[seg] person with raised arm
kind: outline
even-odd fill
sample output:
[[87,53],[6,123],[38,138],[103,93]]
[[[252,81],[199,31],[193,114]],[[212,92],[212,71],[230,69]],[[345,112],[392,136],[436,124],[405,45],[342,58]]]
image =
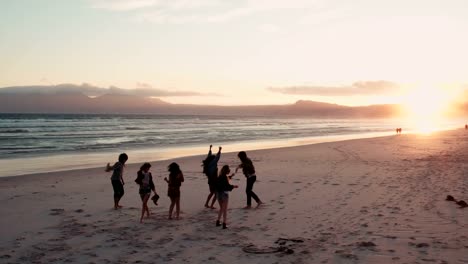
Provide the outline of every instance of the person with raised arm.
[[[214,204],[216,200],[216,183],[218,176],[218,162],[221,156],[221,153],[222,147],[220,146],[216,155],[212,154],[212,145],[210,145],[208,154],[205,160],[203,160],[203,173],[207,176],[208,180],[209,189],[209,193],[205,203],[205,207],[208,208],[215,209]],[[212,199],[211,204],[210,206],[210,199]]]

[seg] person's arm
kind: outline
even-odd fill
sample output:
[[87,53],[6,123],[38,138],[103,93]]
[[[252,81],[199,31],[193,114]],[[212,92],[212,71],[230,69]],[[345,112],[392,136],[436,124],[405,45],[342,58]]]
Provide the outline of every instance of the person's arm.
[[[124,165],[123,165],[119,163],[120,165],[121,166],[117,169],[120,169],[120,178],[122,185],[126,185],[125,184],[123,177],[124,169]],[[114,164],[114,169],[116,169],[115,166]]]
[[215,162],[217,163],[219,161],[221,154],[222,147],[220,146],[217,155],[216,153]]
[[114,166],[110,166],[110,163],[107,163],[105,171],[108,172],[109,172],[114,169]]
[[239,169],[242,169],[243,167],[243,163],[242,163],[240,164],[239,164],[235,170],[235,173],[237,173]]
[[210,145],[209,150],[207,157],[210,157],[212,154],[212,145]]
[[143,176],[141,172],[142,171],[138,171],[137,173],[137,177],[135,181],[138,185],[141,185],[142,183]]

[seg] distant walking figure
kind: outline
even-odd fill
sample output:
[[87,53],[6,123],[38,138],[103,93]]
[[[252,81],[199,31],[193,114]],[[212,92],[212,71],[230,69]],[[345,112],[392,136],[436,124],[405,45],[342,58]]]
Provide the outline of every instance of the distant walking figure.
[[142,223],[145,212],[146,212],[148,218],[150,215],[149,209],[147,203],[150,197],[151,191],[152,191],[156,194],[155,186],[153,180],[151,172],[149,172],[150,167],[151,169],[151,164],[149,163],[144,163],[140,168],[140,169],[137,173],[137,177],[135,181],[139,186],[139,192],[142,202],[142,210],[141,214],[140,223]]
[[467,130],[468,128],[468,124],[465,124],[465,130]]
[[177,163],[173,162],[168,167],[168,171],[170,172],[169,177],[169,179],[165,178],[164,179],[168,184],[168,196],[169,196],[171,200],[171,204],[169,210],[169,219],[172,219],[174,205],[176,208],[176,219],[179,219],[180,209],[180,187],[182,183],[183,181],[184,183],[184,177],[182,171],[181,171],[179,166]]
[[238,153],[239,160],[240,159],[241,160],[241,164],[236,168],[236,172],[241,168],[247,180],[246,190],[247,198],[247,206],[244,208],[247,209],[251,208],[251,200],[252,198],[256,201],[258,205],[256,206],[259,206],[263,203],[253,191],[253,186],[256,180],[255,168],[251,160],[247,156],[246,152],[242,151]]
[[111,180],[114,192],[114,209],[118,209],[122,207],[119,203],[120,199],[123,197],[124,193],[124,187],[123,173],[125,165],[125,163],[128,159],[128,158],[127,154],[123,153],[119,155],[118,160],[112,167],[109,162],[106,167],[106,172],[113,170],[112,177],[111,175]]
[[[206,200],[205,205],[206,208],[210,208],[215,209],[214,204],[216,200],[216,183],[218,176],[218,167],[217,167],[219,159],[220,159],[222,147],[219,147],[218,153],[215,155],[212,154],[212,145],[210,145],[209,151],[207,156],[205,160],[203,160],[203,172],[207,177],[208,179],[209,191],[210,192]],[[210,206],[209,204],[210,200],[212,197],[212,201]]]
[[224,165],[221,170],[219,177],[218,177],[216,189],[217,191],[217,196],[220,208],[218,213],[218,217],[216,223],[216,227],[221,225],[220,221],[222,215],[223,218],[223,229],[227,229],[227,210],[229,199],[229,193],[233,188],[237,188],[238,186],[230,184],[229,180],[234,174],[228,176],[230,169],[228,165]]
[[399,128],[396,128],[396,134],[399,134]]

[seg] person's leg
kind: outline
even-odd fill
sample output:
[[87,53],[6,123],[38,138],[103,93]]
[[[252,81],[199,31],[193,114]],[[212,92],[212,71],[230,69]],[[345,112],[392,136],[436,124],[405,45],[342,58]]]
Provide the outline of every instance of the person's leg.
[[215,192],[213,192],[213,197],[210,208],[213,209],[215,209],[214,205],[217,199],[217,193]]
[[142,210],[141,214],[140,223],[144,222],[143,221],[143,218],[145,213],[147,210],[147,202],[149,198],[149,194],[142,196]]
[[251,180],[251,189],[250,187],[251,197],[258,203],[256,204],[260,204],[262,203],[260,199],[258,197],[253,191],[253,186],[256,180],[256,176],[254,176],[250,178]]
[[223,207],[223,221],[226,225],[227,223],[227,210],[229,199],[230,198],[226,198],[223,205],[224,209]]
[[112,184],[114,192],[114,209],[117,209],[121,207],[119,204],[119,202],[121,198],[123,195],[123,186],[121,182],[119,181],[114,181],[113,179]]
[[180,209],[180,197],[179,195],[176,199],[176,219],[179,219]]
[[116,182],[118,182],[119,190],[117,202],[118,209],[119,208],[123,207],[119,204],[119,203],[121,199],[124,195],[124,188],[123,184],[119,181]]
[[167,218],[172,219],[173,208],[174,208],[175,203],[175,199],[174,197],[170,197],[171,201],[171,203],[169,209],[169,217]]
[[252,177],[248,177],[250,178],[247,178],[246,190],[247,200],[247,204],[246,208],[250,208],[251,206],[252,191],[253,185]]
[[218,200],[219,206],[218,217],[216,222],[216,226],[220,226],[220,221],[222,214],[222,201]]
[[209,208],[209,204],[208,206],[210,200],[214,194],[212,194],[214,193],[210,191],[210,192],[207,198],[205,205],[206,208]]
[[227,221],[226,223],[227,219],[227,197],[223,202],[222,207],[223,221],[222,228],[225,229],[227,228]]
[[150,214],[148,204],[149,198],[150,200],[151,193],[148,193],[145,197],[144,201],[143,201],[146,213],[147,213],[147,216],[148,218]]

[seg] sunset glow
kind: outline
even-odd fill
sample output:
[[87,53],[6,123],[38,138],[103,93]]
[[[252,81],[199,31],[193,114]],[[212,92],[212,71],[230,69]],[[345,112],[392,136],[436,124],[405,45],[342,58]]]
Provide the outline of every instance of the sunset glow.
[[[466,1],[377,1],[363,0],[356,4],[344,1],[312,1],[298,0],[284,1],[244,0],[240,1],[198,0],[189,1],[181,0],[93,0],[59,1],[44,0],[40,1],[4,1],[0,2],[1,32],[0,51],[3,62],[0,66],[0,87],[31,85],[86,84],[106,88],[115,86],[124,89],[156,89],[161,92],[153,96],[171,103],[196,104],[239,105],[291,104],[298,100],[310,100],[351,106],[401,102],[393,99],[401,94],[404,84],[410,83],[415,85],[457,83],[460,87],[467,82],[468,40],[468,21],[466,14]],[[444,107],[437,94],[425,90],[414,94],[417,101],[406,102],[414,116],[431,116]],[[292,92],[291,87],[301,87]]]
[[429,133],[440,129],[446,115],[451,108],[455,100],[455,94],[453,90],[428,85],[424,85],[409,89],[409,92],[403,97],[402,102],[407,114],[408,122],[415,131],[423,133]]

